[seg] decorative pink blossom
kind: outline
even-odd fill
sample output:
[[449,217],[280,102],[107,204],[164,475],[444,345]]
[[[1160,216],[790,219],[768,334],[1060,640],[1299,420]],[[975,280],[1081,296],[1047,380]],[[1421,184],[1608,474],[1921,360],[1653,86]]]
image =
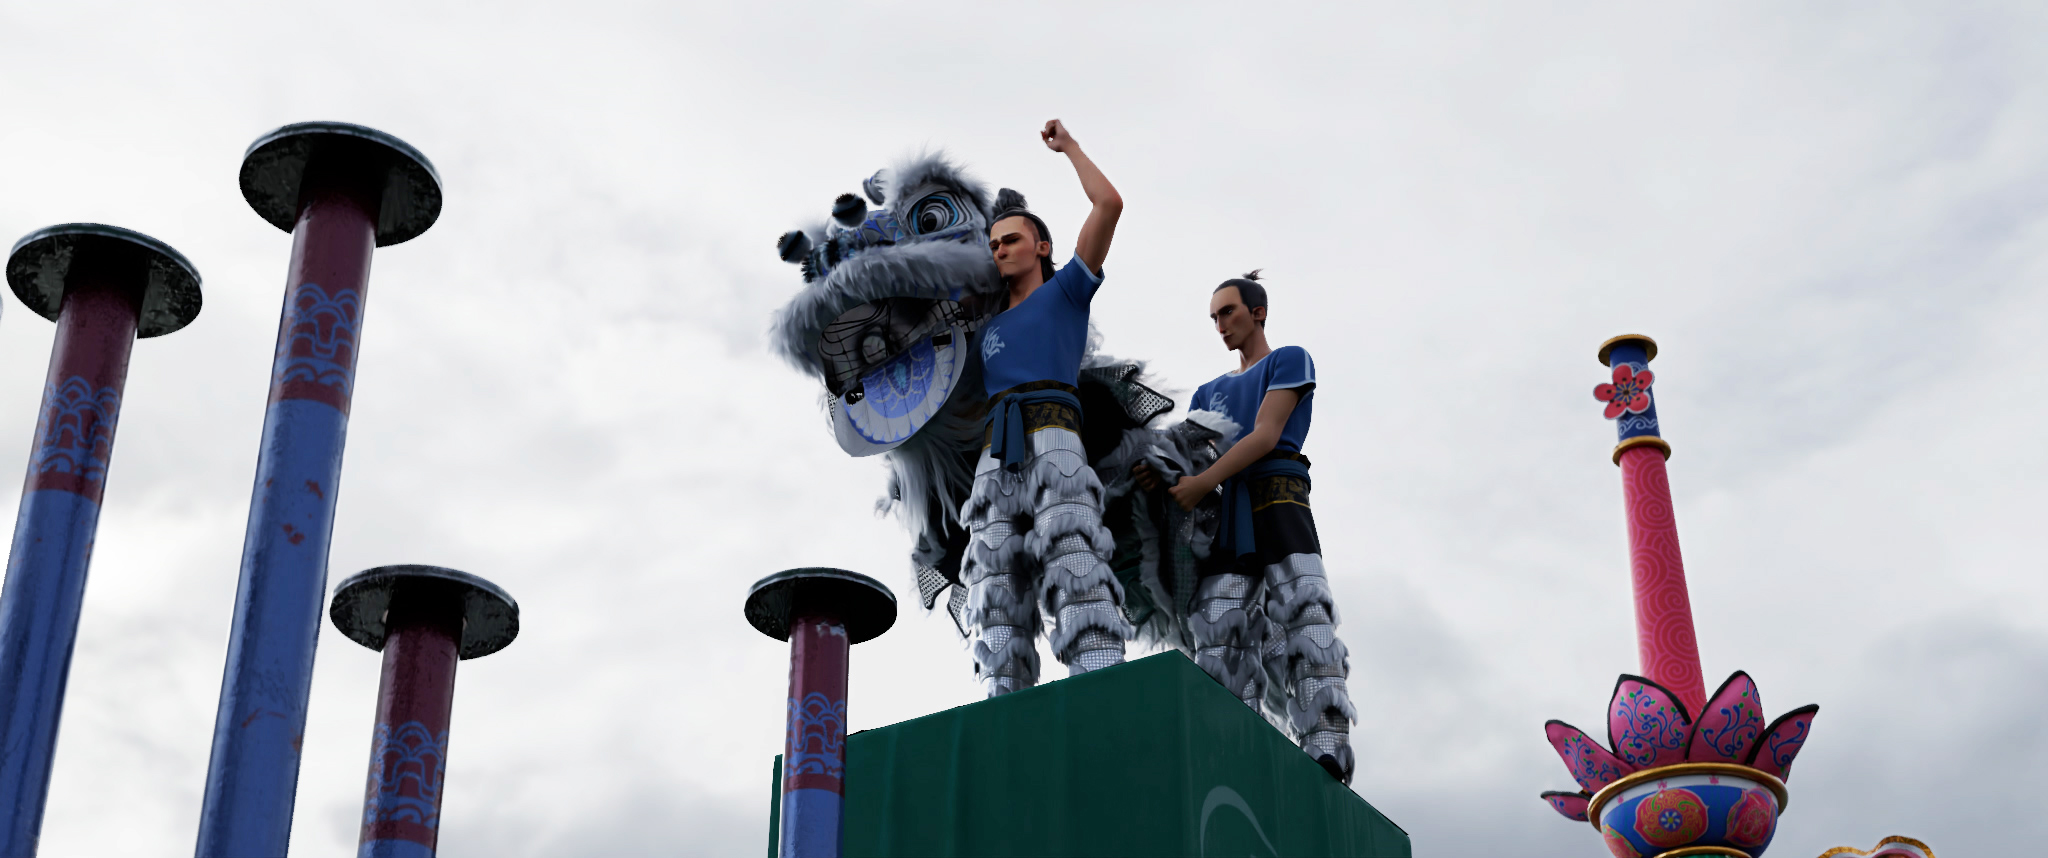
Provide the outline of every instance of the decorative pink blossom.
[[1650,407],[1649,389],[1654,380],[1653,373],[1647,369],[1637,371],[1627,364],[1620,364],[1613,368],[1612,383],[1600,383],[1594,390],[1594,395],[1597,400],[1608,403],[1604,415],[1606,419],[1616,419],[1624,413],[1640,414]]

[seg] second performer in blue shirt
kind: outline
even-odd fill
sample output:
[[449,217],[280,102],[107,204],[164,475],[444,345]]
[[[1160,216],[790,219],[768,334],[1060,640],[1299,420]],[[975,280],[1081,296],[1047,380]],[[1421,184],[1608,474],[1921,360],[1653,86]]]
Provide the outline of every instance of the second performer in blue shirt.
[[[1165,488],[1188,510],[1213,491],[1222,488],[1223,523],[1217,546],[1225,556],[1224,570],[1198,580],[1190,623],[1196,663],[1255,710],[1268,698],[1268,682],[1277,684],[1291,732],[1307,753],[1348,785],[1356,766],[1348,734],[1357,717],[1347,691],[1348,652],[1334,632],[1338,620],[1309,503],[1309,460],[1302,452],[1310,426],[1316,383],[1314,363],[1307,351],[1297,346],[1270,347],[1266,335],[1268,295],[1256,272],[1221,283],[1212,293],[1209,315],[1225,347],[1238,353],[1240,367],[1197,388],[1191,407],[1223,413],[1248,431],[1211,467]],[[1140,472],[1141,481],[1156,487],[1157,476]]]

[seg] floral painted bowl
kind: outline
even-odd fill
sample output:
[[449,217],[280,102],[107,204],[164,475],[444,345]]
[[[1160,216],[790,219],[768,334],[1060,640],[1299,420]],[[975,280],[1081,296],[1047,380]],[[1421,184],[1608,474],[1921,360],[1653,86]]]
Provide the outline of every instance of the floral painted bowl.
[[1768,847],[1788,795],[1780,779],[1743,765],[1719,763],[1683,763],[1636,772],[1612,782],[1593,796],[1588,803],[1589,816],[1596,821],[1609,849],[1618,858],[1642,858],[1672,854],[1695,855],[1759,856]]

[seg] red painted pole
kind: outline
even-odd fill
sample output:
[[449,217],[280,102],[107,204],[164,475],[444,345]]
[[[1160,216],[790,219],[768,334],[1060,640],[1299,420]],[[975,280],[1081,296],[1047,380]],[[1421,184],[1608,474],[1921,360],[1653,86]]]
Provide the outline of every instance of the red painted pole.
[[791,660],[783,777],[782,850],[783,856],[838,856],[843,819],[842,812],[850,639],[844,622],[830,613],[808,613],[795,619],[790,632]]
[[884,585],[858,573],[828,568],[801,568],[778,573],[758,581],[749,592],[744,612],[751,625],[768,636],[789,642],[791,662],[781,786],[780,829],[775,852],[782,858],[837,858],[841,855],[842,813],[850,647],[884,633],[895,622],[895,598]]
[[481,657],[509,645],[518,632],[518,607],[506,592],[480,577],[442,567],[408,565],[373,568],[350,578],[337,587],[329,614],[336,627],[351,639],[384,653],[357,858],[430,858],[436,853],[457,665],[459,659]]
[[402,841],[432,850],[436,847],[457,661],[457,644],[463,623],[460,593],[448,593],[442,598],[394,602],[390,608],[377,706],[366,808],[360,837],[361,855],[381,855],[380,841]]

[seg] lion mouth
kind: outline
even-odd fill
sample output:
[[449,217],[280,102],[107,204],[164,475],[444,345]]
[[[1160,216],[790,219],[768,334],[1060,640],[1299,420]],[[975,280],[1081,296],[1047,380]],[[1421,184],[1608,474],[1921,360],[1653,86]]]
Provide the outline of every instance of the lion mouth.
[[775,325],[776,345],[793,364],[812,374],[825,386],[828,421],[843,450],[857,457],[885,453],[908,441],[943,411],[955,392],[975,386],[975,354],[968,340],[1002,300],[1004,294],[987,249],[962,243],[926,241],[863,253],[834,267],[829,276],[808,286],[779,315]]
[[956,300],[898,297],[873,300],[847,310],[824,328],[817,343],[825,386],[835,398],[843,398],[849,404],[861,402],[872,382],[897,382],[890,386],[900,387],[902,380],[893,377],[915,372],[919,355],[952,344],[956,330],[972,327],[973,315],[965,303]]

